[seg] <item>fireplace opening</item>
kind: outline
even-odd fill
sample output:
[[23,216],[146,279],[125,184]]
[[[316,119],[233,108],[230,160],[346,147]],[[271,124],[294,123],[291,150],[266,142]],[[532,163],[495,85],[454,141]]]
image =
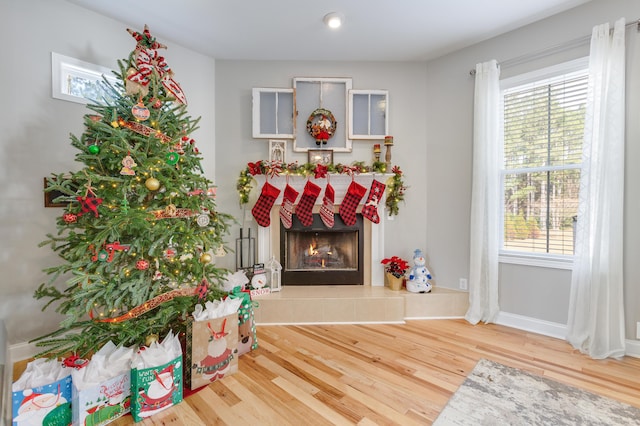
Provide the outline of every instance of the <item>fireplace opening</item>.
[[364,285],[363,262],[363,220],[361,214],[357,215],[356,225],[348,226],[336,214],[333,228],[327,228],[322,221],[319,214],[314,214],[312,226],[304,227],[294,214],[291,228],[287,229],[280,223],[280,247],[282,255],[282,285]]

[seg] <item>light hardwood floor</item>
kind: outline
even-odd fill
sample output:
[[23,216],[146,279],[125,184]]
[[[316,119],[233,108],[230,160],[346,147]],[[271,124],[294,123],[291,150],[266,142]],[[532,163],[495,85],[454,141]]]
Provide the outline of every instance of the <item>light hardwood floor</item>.
[[[522,369],[640,407],[640,359],[627,357],[621,360],[593,360],[574,350],[564,341],[497,325],[472,326],[462,320],[411,321],[406,324],[281,326],[258,326],[259,349],[240,357],[239,372],[212,384],[187,398],[180,404],[143,421],[143,425],[327,425],[335,424],[386,425],[423,425],[432,423],[478,360],[484,358]],[[131,416],[116,420],[115,426],[132,424]]]

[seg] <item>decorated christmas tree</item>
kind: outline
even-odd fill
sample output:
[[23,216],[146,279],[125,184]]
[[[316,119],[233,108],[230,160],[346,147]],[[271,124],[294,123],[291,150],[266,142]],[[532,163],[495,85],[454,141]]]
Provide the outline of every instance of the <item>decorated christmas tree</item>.
[[40,246],[49,246],[63,259],[59,265],[44,269],[51,279],[36,290],[35,297],[49,299],[46,308],[53,303],[58,312],[66,316],[56,331],[35,340],[44,349],[41,355],[56,356],[72,353],[83,358],[109,341],[124,345],[143,345],[162,337],[170,330],[181,332],[186,317],[197,303],[220,298],[219,282],[226,272],[212,264],[213,252],[223,248],[223,238],[234,218],[216,211],[213,183],[203,175],[200,153],[191,135],[197,128],[198,120],[187,115],[186,97],[160,52],[165,46],[157,42],[146,26],[143,32],[128,30],[137,44],[127,59],[119,61],[118,82],[114,86],[103,78],[106,95],[87,106],[90,112],[84,116],[85,131],[79,137],[71,135],[71,145],[77,149],[76,160],[84,165],[80,170],[50,176],[46,190],[59,194],[54,201],[68,206],[57,222],[57,235],[50,235]]

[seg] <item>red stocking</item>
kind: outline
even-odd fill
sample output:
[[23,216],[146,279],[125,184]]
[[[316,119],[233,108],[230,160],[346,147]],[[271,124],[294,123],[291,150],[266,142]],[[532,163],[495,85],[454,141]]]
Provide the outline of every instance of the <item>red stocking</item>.
[[334,226],[334,208],[335,192],[333,188],[329,182],[325,189],[325,193],[323,199],[322,205],[320,209],[320,216],[322,220],[326,227],[331,228]]
[[284,191],[282,204],[280,208],[279,214],[283,225],[286,229],[290,229],[292,225],[292,219],[293,205],[294,205],[299,193],[294,188],[287,184]]
[[270,225],[270,216],[273,205],[281,190],[272,185],[267,180],[261,190],[261,194],[252,209],[252,213],[257,222],[260,226],[267,227]]
[[339,209],[339,214],[343,221],[348,226],[353,226],[356,222],[356,210],[360,201],[366,192],[366,188],[354,181],[352,181],[342,202]]
[[372,222],[377,224],[380,220],[377,209],[379,203],[383,195],[386,186],[378,181],[374,179],[371,185],[370,191],[364,206],[362,210],[362,215],[368,219]]
[[313,221],[312,209],[321,190],[321,188],[317,185],[308,180],[306,184],[302,195],[300,201],[296,207],[296,214],[302,225],[306,227],[311,225]]

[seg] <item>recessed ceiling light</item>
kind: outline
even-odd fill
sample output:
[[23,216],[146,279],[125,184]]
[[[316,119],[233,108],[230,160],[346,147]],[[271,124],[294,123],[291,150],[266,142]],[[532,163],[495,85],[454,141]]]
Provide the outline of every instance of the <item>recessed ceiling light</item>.
[[323,22],[329,27],[333,29],[339,28],[342,24],[343,20],[343,16],[340,14],[336,12],[333,12],[326,14],[323,19]]

